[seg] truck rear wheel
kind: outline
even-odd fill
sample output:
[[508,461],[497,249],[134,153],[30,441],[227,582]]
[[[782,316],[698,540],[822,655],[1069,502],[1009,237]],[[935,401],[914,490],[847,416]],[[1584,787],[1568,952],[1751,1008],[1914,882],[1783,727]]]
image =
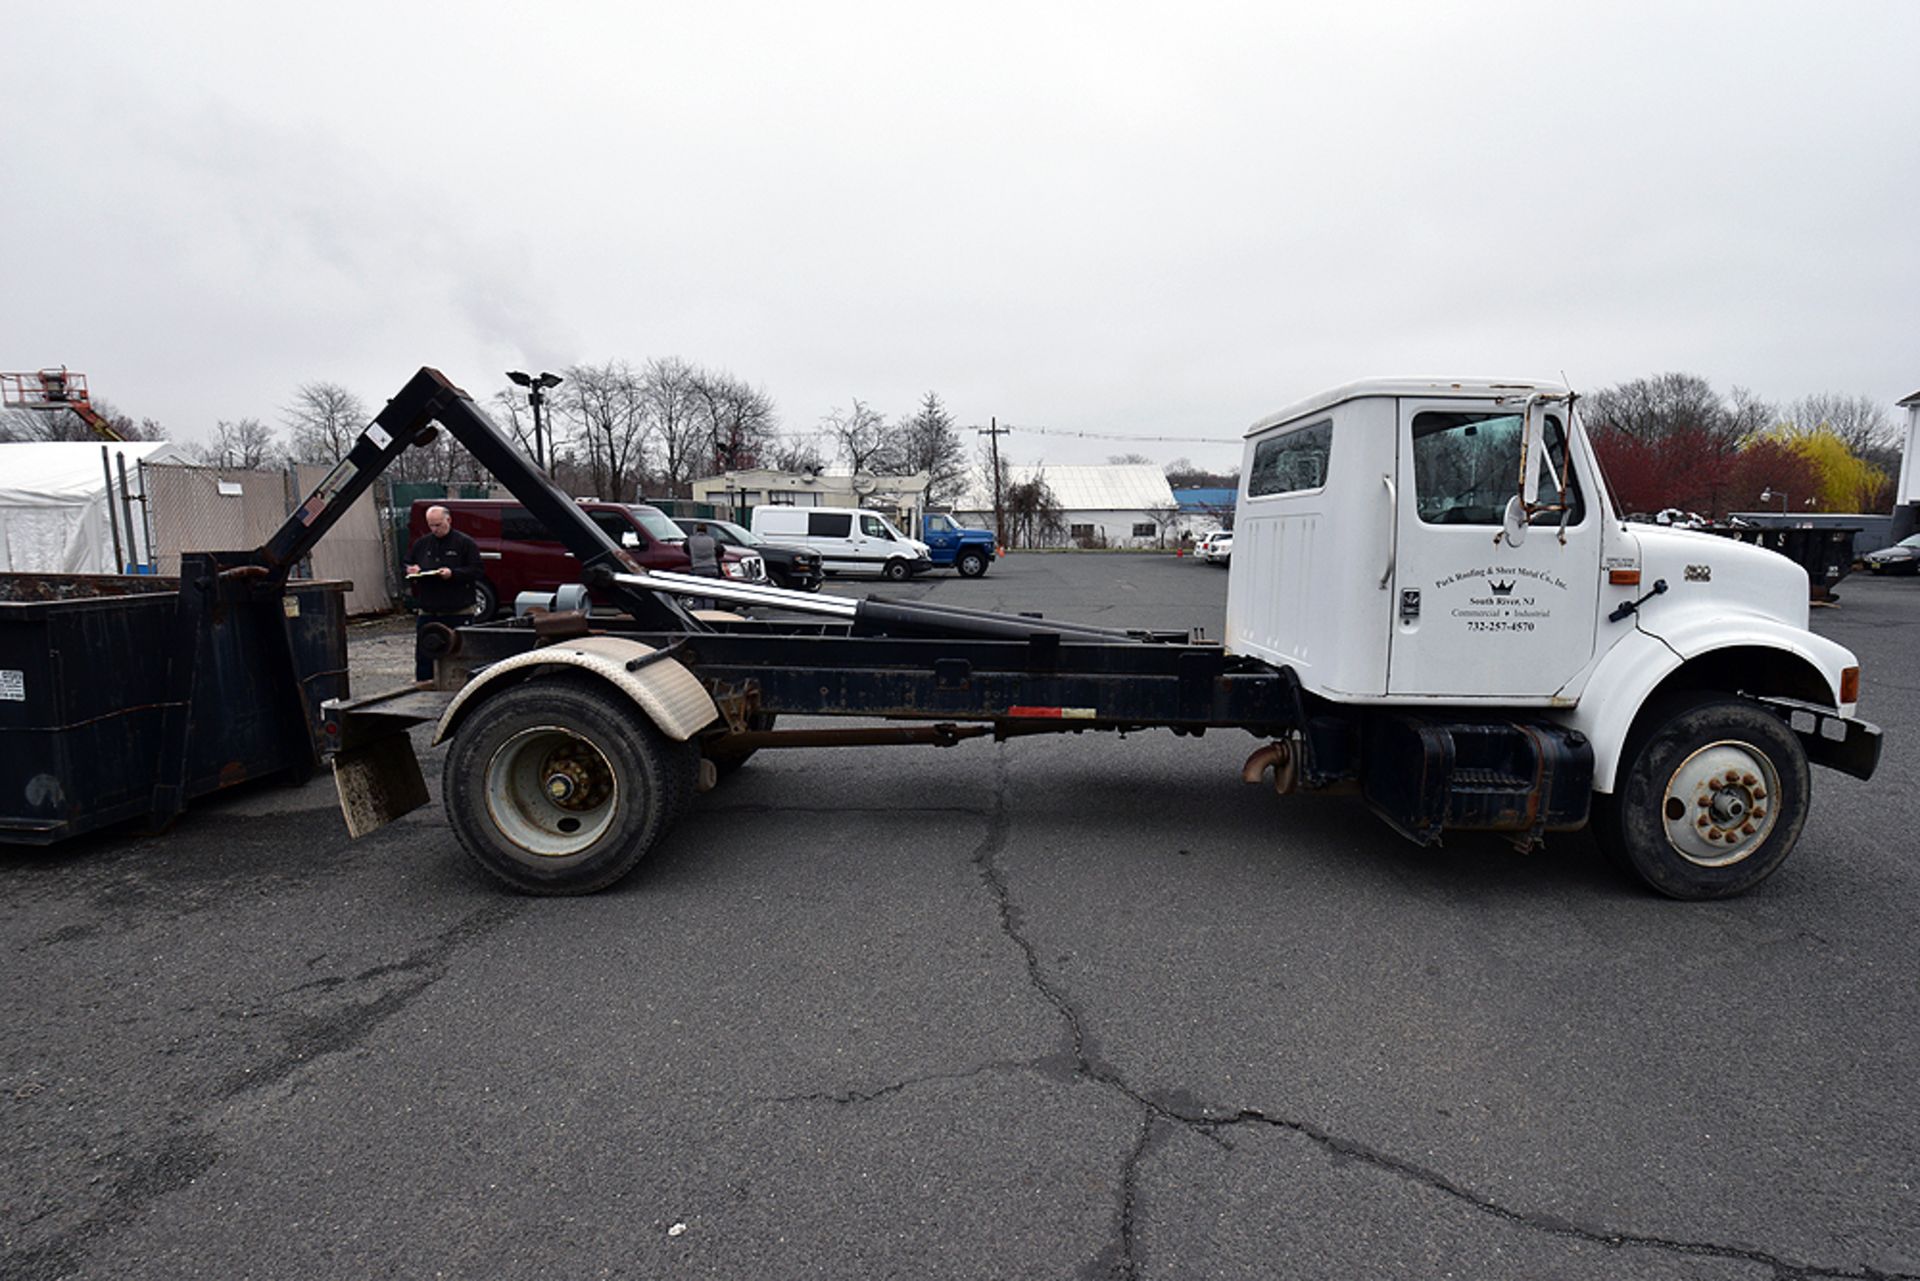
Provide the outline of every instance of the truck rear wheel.
[[1592,826],[1607,858],[1658,892],[1677,899],[1696,900],[1728,897],[1745,892],[1774,872],[1793,850],[1804,825],[1810,784],[1807,756],[1795,733],[1778,718],[1748,702],[1711,694],[1690,694],[1651,708],[1644,727],[1627,744],[1614,794],[1596,796]]
[[969,550],[961,553],[956,562],[957,572],[964,577],[978,577],[984,575],[988,567],[988,562],[984,553],[977,550]]
[[490,873],[521,892],[547,895],[582,894],[605,888],[624,876],[653,846],[682,811],[697,768],[697,747],[667,740],[625,696],[590,679],[536,678],[492,696],[466,715],[444,760],[443,799],[455,835],[471,857]]

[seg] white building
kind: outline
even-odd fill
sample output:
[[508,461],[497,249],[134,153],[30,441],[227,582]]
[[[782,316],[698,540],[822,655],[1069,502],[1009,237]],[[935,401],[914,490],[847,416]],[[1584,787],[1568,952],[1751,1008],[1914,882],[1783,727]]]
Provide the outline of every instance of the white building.
[[[1147,464],[1070,465],[1012,465],[1007,468],[1012,483],[1023,484],[1042,477],[1063,511],[1064,533],[1050,541],[1057,544],[1120,547],[1154,547],[1169,544],[1182,529],[1178,506],[1166,477],[1159,467]],[[956,511],[963,523],[982,528],[994,527],[994,503],[991,488],[981,488],[986,477],[976,477]]]
[[806,507],[865,507],[893,516],[903,529],[918,530],[925,503],[925,492],[931,476],[925,471],[906,476],[858,475],[842,468],[828,468],[816,473],[790,473],[768,469],[743,469],[695,480],[691,486],[694,500],[738,513],[735,518],[744,523],[753,508],[766,504]]

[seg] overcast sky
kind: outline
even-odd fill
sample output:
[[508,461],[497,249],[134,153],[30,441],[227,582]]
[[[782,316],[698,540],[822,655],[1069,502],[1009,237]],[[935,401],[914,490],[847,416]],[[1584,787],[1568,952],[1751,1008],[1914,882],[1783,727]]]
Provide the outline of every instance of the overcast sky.
[[1237,447],[1077,440],[1018,428],[1235,439],[1252,419],[1326,386],[1384,372],[1567,377],[1583,388],[1675,369],[1782,400],[1821,390],[1896,399],[1920,386],[1920,3],[1786,3],[1548,5],[1416,4],[503,4],[95,4],[7,5],[0,368],[68,364],[118,408],[191,440],[225,417],[276,420],[302,381],[342,382],[376,407],[424,363],[484,398],[511,369],[678,355],[764,386],[792,431],[857,396],[893,417],[936,389],[963,423],[1010,422],[1018,461],[1093,462],[1124,450],[1231,465]]

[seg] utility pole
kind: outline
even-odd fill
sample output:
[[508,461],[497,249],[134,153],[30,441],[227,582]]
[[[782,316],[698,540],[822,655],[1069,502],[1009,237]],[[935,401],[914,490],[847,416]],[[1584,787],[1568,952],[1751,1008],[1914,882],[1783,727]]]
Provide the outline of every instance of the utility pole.
[[976,434],[987,435],[990,440],[990,446],[996,538],[997,545],[1004,550],[1007,544],[998,442],[1000,436],[1009,433],[1011,429],[1002,429],[997,426],[997,417],[990,417],[990,427],[986,429],[976,429]]

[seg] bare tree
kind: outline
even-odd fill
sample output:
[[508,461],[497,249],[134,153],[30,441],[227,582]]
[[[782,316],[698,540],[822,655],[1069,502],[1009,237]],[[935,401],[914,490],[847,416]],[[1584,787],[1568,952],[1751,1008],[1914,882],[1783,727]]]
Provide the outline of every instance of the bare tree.
[[192,451],[203,463],[243,470],[256,470],[279,467],[285,462],[285,454],[272,428],[256,418],[249,417],[235,420],[218,420],[211,440]]
[[698,370],[691,390],[698,417],[711,448],[711,456],[703,461],[717,472],[756,467],[774,444],[777,419],[774,403],[767,393],[721,370]]
[[1224,471],[1216,472],[1199,467],[1186,457],[1179,457],[1162,468],[1172,488],[1237,488],[1239,480],[1239,471],[1237,467]]
[[965,488],[967,469],[965,450],[952,418],[936,393],[929,390],[914,415],[899,421],[892,453],[901,472],[909,474],[924,471],[930,474],[925,500],[928,507],[944,507],[955,501]]
[[[84,419],[70,409],[44,410],[10,408],[0,412],[0,442],[61,441],[98,441],[102,439]],[[124,441],[154,441],[167,439],[165,428],[156,420],[145,417],[137,422],[104,400],[92,399],[90,405]]]
[[1148,515],[1156,527],[1156,546],[1164,547],[1168,538],[1177,528],[1185,516],[1185,511],[1177,502],[1148,509]]
[[855,474],[878,474],[892,471],[895,465],[893,455],[895,442],[883,416],[858,398],[853,398],[849,410],[832,409],[822,420],[822,427],[835,441],[839,455],[844,458]]
[[645,468],[645,453],[651,425],[639,378],[626,362],[611,361],[603,365],[574,365],[565,370],[565,382],[549,402],[558,420],[566,425],[584,460],[583,474],[593,495],[621,502],[639,491]]
[[1003,500],[1009,534],[1015,545],[1029,547],[1052,545],[1061,540],[1067,532],[1064,511],[1047,482],[1043,470],[1036,470],[1027,480],[1013,482],[1005,488]]
[[1136,451],[1108,456],[1107,461],[1108,465],[1152,465],[1152,460]]
[[1894,426],[1885,406],[1869,396],[1820,393],[1797,398],[1789,408],[1786,418],[1795,428],[1806,431],[1824,428],[1832,431],[1857,456],[1863,457],[1875,451],[1886,449],[1896,444]]
[[702,372],[679,357],[650,359],[641,373],[641,393],[648,410],[661,463],[660,478],[666,497],[684,496],[692,480],[701,477],[712,460],[712,403],[704,392]]
[[281,412],[291,435],[290,455],[297,462],[332,463],[346,456],[370,417],[359,397],[337,383],[321,381],[301,384],[292,403]]
[[824,467],[826,461],[819,448],[817,436],[777,436],[765,461],[776,470],[792,474],[817,473]]
[[520,452],[531,460],[536,456],[533,412],[528,391],[511,384],[495,392],[491,400],[493,412],[490,416],[497,426],[501,427]]
[[1617,434],[1642,443],[1659,441],[1680,432],[1695,433],[1721,450],[1730,450],[1741,441],[1743,424],[1705,378],[1692,374],[1675,372],[1629,381],[1588,394],[1582,401],[1585,422],[1597,435]]

